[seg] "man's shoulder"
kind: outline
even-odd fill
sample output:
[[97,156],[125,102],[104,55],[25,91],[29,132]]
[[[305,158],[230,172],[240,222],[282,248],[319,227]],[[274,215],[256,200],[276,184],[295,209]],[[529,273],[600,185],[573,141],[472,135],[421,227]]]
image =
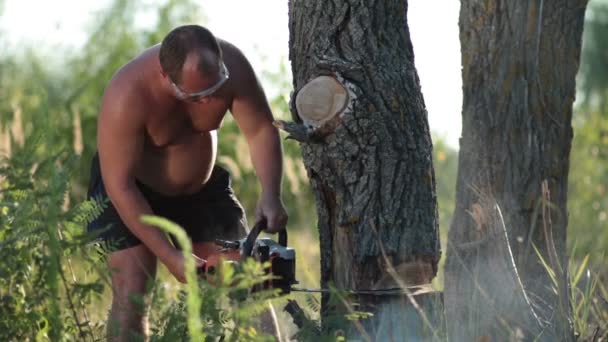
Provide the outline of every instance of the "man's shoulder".
[[218,39],[219,42],[222,49],[223,57],[225,63],[229,70],[232,86],[236,94],[246,91],[257,84],[257,78],[252,66],[243,52],[237,47],[231,43],[223,40]]
[[145,71],[149,65],[149,61],[158,50],[158,46],[154,46],[145,50],[137,56],[129,61],[118,69],[113,75],[106,88],[105,94],[128,101],[132,101],[140,98],[147,92],[146,85],[148,82],[144,79],[146,73]]
[[142,105],[142,99],[144,96],[145,91],[133,79],[123,74],[117,73],[107,85],[103,98],[103,103],[104,107],[110,105],[110,108],[118,109],[121,108],[128,108],[135,109]]
[[234,68],[238,68],[249,67],[249,62],[247,58],[243,52],[236,46],[228,41],[222,40],[218,38],[218,41],[222,50],[223,59],[227,66],[231,66]]
[[146,104],[144,100],[147,97],[146,92],[133,77],[121,69],[113,77],[108,84],[105,90],[102,101],[100,116],[105,117],[111,121],[120,124],[125,122],[125,120],[132,121],[141,121],[136,118],[143,119],[145,112]]
[[236,53],[242,53],[239,48],[235,46],[235,45],[228,41],[218,37],[216,37],[216,38],[224,56],[228,55],[230,56]]
[[149,97],[149,91],[148,86],[150,82],[143,79],[144,70],[144,66],[134,60],[132,60],[117,70],[108,83],[104,92],[103,99],[104,103],[109,101],[116,105],[120,105],[135,108],[139,105],[144,104],[143,100]]

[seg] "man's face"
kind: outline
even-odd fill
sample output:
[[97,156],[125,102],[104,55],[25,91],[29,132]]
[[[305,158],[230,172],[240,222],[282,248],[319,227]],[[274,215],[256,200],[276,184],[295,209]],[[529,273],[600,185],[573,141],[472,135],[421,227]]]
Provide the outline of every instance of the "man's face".
[[177,98],[183,101],[195,102],[200,103],[207,102],[210,96],[220,89],[225,82],[229,79],[229,72],[223,61],[221,61],[218,74],[210,77],[205,77],[196,70],[185,69],[182,73],[182,80],[179,85],[170,80],[173,90]]

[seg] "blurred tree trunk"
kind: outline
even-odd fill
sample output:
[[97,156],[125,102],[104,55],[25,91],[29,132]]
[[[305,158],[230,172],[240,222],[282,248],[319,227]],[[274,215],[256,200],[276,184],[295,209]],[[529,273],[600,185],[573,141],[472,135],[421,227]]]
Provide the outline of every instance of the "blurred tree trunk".
[[[461,0],[460,35],[462,48],[463,102],[463,126],[460,144],[456,207],[449,235],[446,265],[446,311],[450,337],[454,340],[474,340],[483,335],[505,336],[519,329],[525,334],[533,334],[548,325],[560,340],[572,339],[572,332],[567,321],[569,314],[566,273],[567,261],[566,246],[568,171],[572,132],[571,122],[575,88],[575,76],[578,69],[586,0],[524,1],[488,0]],[[535,251],[534,245],[559,278],[557,287],[553,284]],[[511,250],[502,246],[489,246],[506,230]],[[512,317],[535,317],[537,321],[524,328]],[[506,307],[499,305],[505,296],[527,307]],[[517,280],[505,280],[509,276],[516,276],[519,271],[525,292]],[[500,269],[497,265],[513,265],[513,259],[517,269]],[[474,273],[483,270],[494,273],[483,280],[488,274]],[[563,296],[561,301],[552,288]],[[546,330],[543,338],[550,338]]]
[[[289,4],[290,54],[295,92],[292,97],[292,112],[295,123],[283,123],[283,128],[300,141],[304,160],[316,199],[321,249],[321,286],[350,290],[390,288],[398,285],[386,272],[389,263],[409,286],[430,282],[436,273],[440,252],[434,170],[432,163],[432,146],[425,107],[416,70],[406,17],[408,2],[399,0],[369,1],[330,0],[326,1],[291,0]],[[359,296],[360,309],[379,313],[391,303],[402,303],[400,297]],[[322,302],[324,318],[328,315],[329,294],[324,294]],[[384,323],[373,320],[372,328]]]

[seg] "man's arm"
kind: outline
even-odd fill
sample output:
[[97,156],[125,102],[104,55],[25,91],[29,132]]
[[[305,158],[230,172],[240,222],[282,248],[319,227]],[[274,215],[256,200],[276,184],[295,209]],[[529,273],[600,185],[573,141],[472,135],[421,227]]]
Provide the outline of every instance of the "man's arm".
[[268,232],[277,232],[284,229],[287,222],[287,215],[281,200],[282,160],[282,149],[278,131],[273,125],[273,117],[263,90],[250,64],[240,51],[229,44],[225,49],[230,49],[230,63],[235,70],[230,74],[233,78],[234,96],[231,111],[239,127],[247,139],[250,150],[252,162],[262,186],[262,194],[256,214],[256,220],[267,218]]
[[122,220],[135,236],[141,240],[169,269],[181,282],[186,281],[183,272],[183,255],[173,247],[163,232],[154,227],[148,226],[140,222],[140,216],[154,214],[149,204],[136,185],[134,171],[143,154],[144,132],[144,112],[138,104],[139,100],[128,94],[131,92],[114,85],[110,85],[104,98],[98,124],[98,147],[102,177],[108,194]]

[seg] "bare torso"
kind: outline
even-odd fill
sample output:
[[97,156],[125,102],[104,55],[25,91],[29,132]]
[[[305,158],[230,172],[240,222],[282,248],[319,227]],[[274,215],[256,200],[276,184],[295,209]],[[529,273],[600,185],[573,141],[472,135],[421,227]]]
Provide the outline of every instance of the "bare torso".
[[208,128],[195,126],[186,113],[173,113],[167,117],[153,118],[147,123],[145,141],[142,155],[135,175],[138,180],[159,192],[168,195],[196,192],[208,180],[215,161],[217,150],[217,126]]
[[147,50],[126,65],[119,73],[125,73],[119,76],[124,79],[138,79],[134,91],[149,99],[143,107],[145,114],[145,126],[142,130],[144,137],[143,151],[135,171],[135,176],[137,180],[158,192],[167,195],[187,194],[197,192],[209,178],[215,162],[217,150],[217,132],[231,103],[230,82],[226,83],[218,92],[210,97],[209,103],[186,103],[163,97],[155,97],[151,78],[155,77],[153,66],[155,66],[159,47],[155,46]]

